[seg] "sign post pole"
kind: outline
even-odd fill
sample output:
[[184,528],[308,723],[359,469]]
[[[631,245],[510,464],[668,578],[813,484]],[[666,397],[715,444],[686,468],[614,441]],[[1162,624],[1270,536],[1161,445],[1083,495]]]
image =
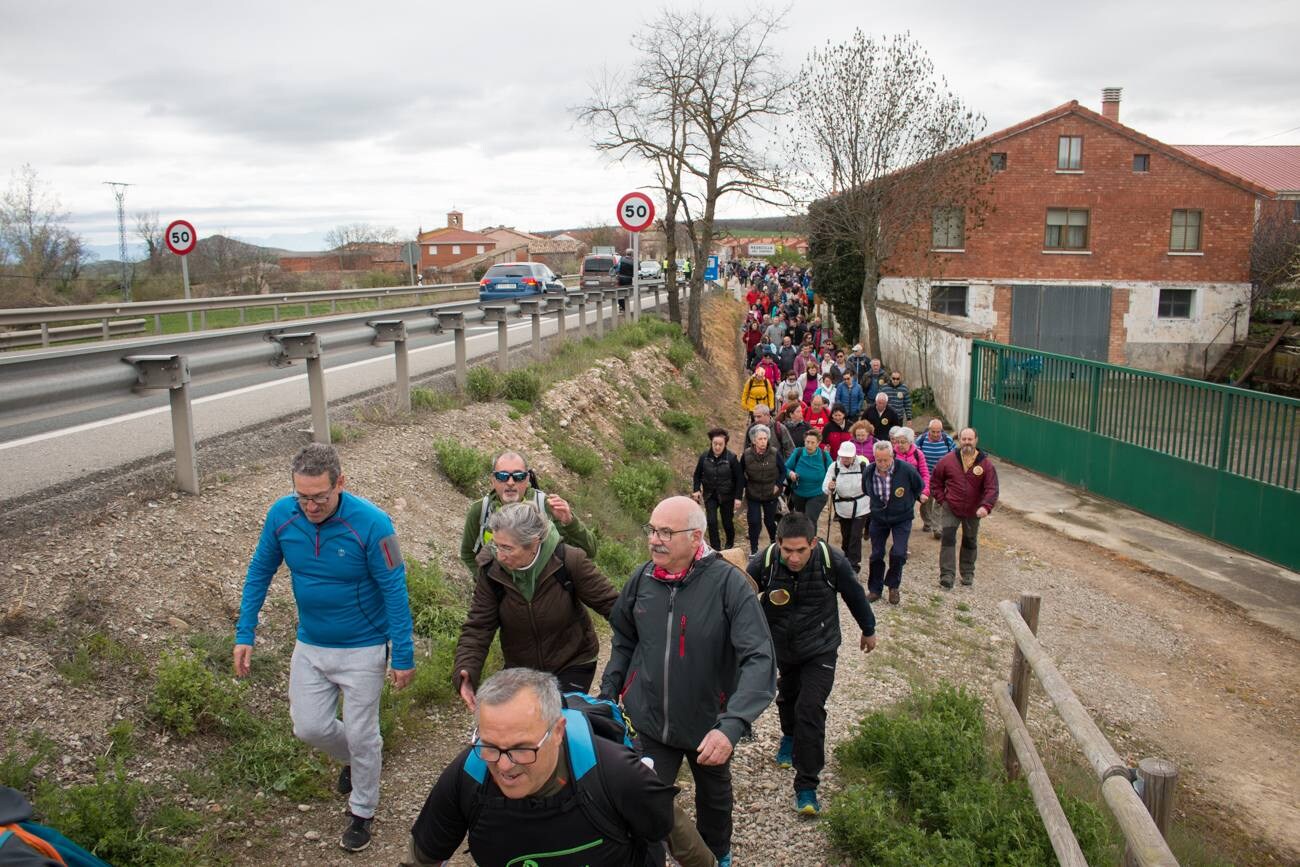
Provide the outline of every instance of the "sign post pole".
[[634,321],[639,321],[641,317],[640,262],[640,247],[639,242],[640,232],[632,234],[633,264],[632,288],[633,296],[632,308]]
[[647,194],[635,191],[622,196],[616,208],[616,216],[620,225],[632,235],[632,258],[633,270],[631,286],[632,299],[627,308],[627,316],[639,320],[641,313],[640,286],[640,252],[639,237],[641,232],[653,225],[655,211],[653,203]]
[[[184,299],[191,300],[191,291],[187,261],[187,257],[195,248],[197,244],[197,234],[192,224],[185,220],[174,220],[166,228],[164,234],[164,242],[168,249],[175,255],[181,258]],[[192,311],[187,311],[187,330],[192,332],[194,328],[193,315]]]
[[[186,301],[191,299],[191,291],[190,280],[188,270],[188,256],[182,256],[181,259],[184,297]],[[193,313],[191,311],[187,313],[187,330],[191,332],[194,330]]]

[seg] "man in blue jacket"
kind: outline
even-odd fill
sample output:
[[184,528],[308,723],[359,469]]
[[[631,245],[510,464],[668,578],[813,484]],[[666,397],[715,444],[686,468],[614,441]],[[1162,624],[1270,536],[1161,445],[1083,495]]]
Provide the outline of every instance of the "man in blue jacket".
[[[378,804],[382,743],[379,727],[379,702],[392,646],[392,679],[395,689],[403,689],[414,676],[413,640],[404,564],[392,521],[379,507],[344,490],[345,480],[334,448],[315,443],[302,448],[292,461],[293,492],[271,505],[246,576],[233,653],[236,676],[249,673],[258,616],[273,578],[283,562],[288,565],[298,614],[297,641],[292,655],[289,684],[290,710],[295,736],[344,764],[338,782],[339,793],[349,795],[350,822],[339,843],[347,851],[361,851],[369,845],[371,823]],[[343,720],[336,718],[340,693],[343,698]]]
[[[899,604],[902,570],[908,556],[908,544],[917,501],[927,502],[920,473],[911,465],[895,458],[891,442],[877,441],[873,448],[874,463],[865,473],[863,484],[870,499],[871,520],[868,529],[871,545],[868,578],[868,601],[880,599],[884,588],[888,586],[888,603]],[[892,536],[887,572],[885,565],[885,542]]]
[[836,388],[835,403],[845,407],[846,414],[849,419],[856,418],[861,409],[864,399],[864,393],[861,386],[856,382],[852,371],[844,370],[843,375],[843,380]]

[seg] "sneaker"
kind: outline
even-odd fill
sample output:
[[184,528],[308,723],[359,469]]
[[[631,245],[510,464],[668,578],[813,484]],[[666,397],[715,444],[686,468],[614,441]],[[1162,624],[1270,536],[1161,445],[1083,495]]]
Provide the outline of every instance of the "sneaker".
[[973,581],[974,579],[973,575],[962,575],[960,581],[963,586],[969,586],[973,585]]
[[793,755],[793,736],[782,736],[776,757],[776,762],[779,768],[788,768],[792,767]]
[[725,853],[725,855],[718,859],[718,867],[731,867],[732,861],[732,856],[731,852]]
[[892,587],[888,589],[888,602],[892,605],[898,605],[900,601],[900,592],[898,588]]
[[364,850],[369,846],[371,839],[370,829],[374,818],[363,818],[349,812],[350,826],[344,831],[340,840],[341,849],[351,852],[359,852]]
[[799,814],[809,816],[817,816],[820,812],[820,807],[815,790],[809,789],[796,792],[796,809]]
[[344,795],[349,795],[352,790],[351,770],[349,765],[344,765],[339,774],[336,787],[339,794]]

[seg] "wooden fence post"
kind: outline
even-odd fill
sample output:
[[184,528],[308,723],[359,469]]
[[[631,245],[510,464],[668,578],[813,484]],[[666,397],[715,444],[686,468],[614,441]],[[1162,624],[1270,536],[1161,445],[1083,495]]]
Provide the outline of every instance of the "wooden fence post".
[[[1145,758],[1139,761],[1138,776],[1142,786],[1140,796],[1160,833],[1167,840],[1172,817],[1175,791],[1178,775],[1177,767],[1171,761],[1155,758]],[[1126,848],[1122,862],[1125,867],[1139,867],[1139,862],[1131,846]]]
[[[1014,651],[1009,683],[1013,702],[1022,720],[1026,718],[1029,683],[1031,670],[1017,643]],[[1041,598],[1038,594],[1021,593],[1019,599],[1019,608],[1021,615],[1030,631],[1036,635],[1041,602]],[[1020,764],[1009,733],[1004,739],[1004,765],[1008,779],[1015,779],[1020,774]]]

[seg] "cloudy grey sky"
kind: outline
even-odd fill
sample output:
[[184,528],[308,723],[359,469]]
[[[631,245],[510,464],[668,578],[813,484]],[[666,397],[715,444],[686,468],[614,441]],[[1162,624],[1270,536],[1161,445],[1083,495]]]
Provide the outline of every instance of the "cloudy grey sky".
[[[313,250],[327,229],[346,222],[371,222],[411,231],[443,225],[447,209],[462,209],[470,228],[501,223],[537,230],[611,222],[619,195],[650,180],[642,168],[609,164],[595,153],[568,108],[584,100],[601,71],[628,63],[657,5],[502,0],[487,3],[230,0],[215,4],[72,0],[0,0],[0,179],[29,162],[58,195],[76,227],[96,249],[116,242],[114,203],[104,180],[131,181],[126,208],[191,219],[202,235],[220,232],[258,243]],[[856,26],[880,35],[909,30],[964,99],[997,130],[1071,99],[1098,109],[1102,86],[1124,87],[1121,121],[1169,143],[1300,143],[1300,70],[1293,53],[1300,8],[1293,0],[1253,0],[1231,4],[1186,0],[971,3],[967,0],[896,3],[794,0],[781,47],[793,71],[812,47],[844,39]],[[754,216],[755,208],[737,201],[724,207],[725,216]],[[748,4],[719,0],[708,8],[739,12]]]

